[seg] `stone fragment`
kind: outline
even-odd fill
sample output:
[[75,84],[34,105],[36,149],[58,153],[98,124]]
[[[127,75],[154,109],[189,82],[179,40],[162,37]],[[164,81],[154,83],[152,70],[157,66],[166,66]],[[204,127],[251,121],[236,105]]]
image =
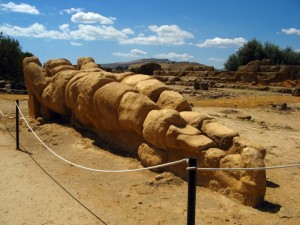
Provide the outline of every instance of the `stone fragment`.
[[151,110],[158,110],[159,108],[156,104],[147,97],[141,94],[132,92],[128,92],[123,95],[123,96],[120,102],[120,105],[118,109],[118,117],[120,124],[124,129],[128,130],[132,130],[141,135],[142,135],[143,131],[143,124],[148,114]]
[[120,82],[128,85],[134,87],[140,82],[146,80],[152,79],[151,76],[140,74],[135,74],[137,75],[132,75],[125,78]]
[[98,129],[107,130],[115,132],[122,130],[122,128],[119,123],[118,109],[119,109],[121,99],[125,93],[130,92],[137,92],[133,88],[127,85],[116,82],[112,82],[105,85],[96,91],[93,97],[94,108],[97,119],[95,122],[95,124]]
[[172,125],[171,124],[166,134],[166,141],[167,147],[176,149],[180,148],[178,144],[178,143],[177,139],[180,134],[190,135],[191,136],[196,135],[200,135],[201,133],[199,130],[189,125],[187,125],[183,127],[179,127]]
[[[144,143],[140,145],[138,149],[138,155],[141,161],[142,165],[146,166],[147,167],[159,165],[167,162],[167,152],[146,143]],[[155,171],[159,171],[162,169],[155,169]]]
[[189,104],[185,98],[180,94],[177,92],[170,90],[171,91],[167,90],[161,93],[157,102],[157,105],[161,108],[170,109],[174,109],[179,112],[184,111],[191,111],[191,108]]
[[256,149],[260,151],[262,158],[265,158],[266,154],[266,149],[262,146],[259,144],[253,142],[243,137],[237,136],[238,137],[234,137],[233,141],[233,145],[232,146],[229,150],[228,152],[233,153],[241,153],[243,149],[247,147],[251,147]]
[[239,136],[238,132],[231,130],[223,125],[215,121],[204,120],[201,130],[210,138],[216,143],[216,147],[221,148],[219,149],[227,150],[232,146],[233,140],[234,137]]
[[220,160],[226,156],[226,152],[220,149],[216,148],[211,148],[206,151],[205,150],[204,158],[204,162],[206,167],[217,168],[219,167]]
[[144,122],[143,127],[143,135],[146,141],[150,143],[151,144],[163,149],[167,149],[166,136],[168,130],[171,125],[182,127],[186,125],[185,121],[181,118],[179,114],[176,110],[168,109],[162,109],[160,110],[153,110],[149,112]]
[[136,90],[137,89],[139,93],[143,94],[149,97],[152,101],[157,102],[158,99],[161,93],[166,90],[167,90],[171,89],[168,87],[163,83],[162,82],[155,79],[147,79],[149,80],[144,80],[139,82],[136,86]]
[[209,148],[214,146],[214,142],[210,139],[204,135],[194,135],[192,136],[184,134],[180,134],[177,139],[177,141],[179,145],[179,147],[187,151],[198,153],[203,150],[209,149]]
[[205,120],[209,120],[210,118],[204,114],[199,112],[193,111],[182,111],[181,113],[180,111],[180,116],[190,125],[200,130],[202,126],[203,121]]

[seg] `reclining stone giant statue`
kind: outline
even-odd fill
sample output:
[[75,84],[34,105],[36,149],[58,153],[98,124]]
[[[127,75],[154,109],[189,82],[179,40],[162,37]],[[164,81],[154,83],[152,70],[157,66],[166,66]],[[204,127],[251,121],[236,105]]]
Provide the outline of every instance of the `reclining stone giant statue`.
[[[147,75],[135,74],[129,72],[117,74],[104,71],[90,57],[78,59],[77,67],[73,66],[68,60],[64,59],[49,60],[42,66],[37,57],[26,57],[23,62],[25,80],[29,97],[29,113],[32,118],[42,117],[50,119],[58,115],[70,121],[76,126],[93,131],[99,136],[122,149],[136,154],[144,166],[152,166],[189,157],[197,157],[199,167],[223,168],[240,167],[260,167],[264,166],[265,149],[258,145],[240,137],[238,133],[227,128],[223,125],[199,112],[193,111],[184,97],[161,82]],[[266,176],[265,171],[246,171],[214,171],[198,172],[197,183],[212,189],[237,200],[245,205],[256,206],[263,202],[266,189]],[[182,164],[166,168],[184,179],[187,175],[186,165]]]

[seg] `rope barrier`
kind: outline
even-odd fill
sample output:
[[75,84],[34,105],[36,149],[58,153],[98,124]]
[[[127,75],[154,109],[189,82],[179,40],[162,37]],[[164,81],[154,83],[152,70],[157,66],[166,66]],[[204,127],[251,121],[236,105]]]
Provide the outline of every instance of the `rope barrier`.
[[[163,164],[155,166],[128,170],[108,170],[96,169],[83,166],[72,162],[64,158],[55,152],[46,145],[38,136],[33,130],[28,123],[19,107],[17,106],[20,113],[24,121],[28,127],[34,135],[40,142],[44,147],[57,157],[66,162],[74,166],[84,169],[96,172],[111,173],[115,173],[134,172],[147,170],[156,169],[179,164],[184,162],[188,163],[188,159],[187,158],[176,161]],[[196,169],[200,171],[234,171],[241,170],[248,171],[263,170],[276,169],[289,168],[296,167],[300,167],[300,164],[289,164],[291,165],[277,166],[262,167],[244,168],[211,168],[189,167],[185,168],[188,170],[194,170]]]
[[0,109],[0,115],[4,117],[7,117],[8,115],[9,114],[4,115],[2,111]]
[[298,164],[294,164],[279,166],[275,166],[261,167],[237,168],[210,168],[192,167],[187,167],[187,170],[191,170],[206,171],[239,171],[237,170],[252,171],[265,170],[276,169],[291,168],[295,168],[299,167],[300,169],[300,163]]
[[30,126],[28,122],[25,118],[22,112],[17,104],[16,105],[17,107],[21,115],[21,116],[29,129],[30,129],[33,134],[45,148],[57,157],[65,162],[70,164],[74,166],[79,168],[88,170],[96,172],[109,173],[116,173],[135,172],[147,170],[156,169],[165,167],[175,165],[182,163],[187,162],[187,158],[176,161],[158,165],[154,166],[141,168],[126,170],[109,170],[97,169],[84,166],[77,164],[66,159],[61,156],[47,146],[38,136],[33,130]]
[[[111,173],[115,173],[134,172],[147,170],[156,169],[179,164],[184,162],[188,163],[188,159],[184,159],[155,166],[141,168],[126,170],[107,170],[91,168],[74,163],[64,158],[55,152],[46,145],[38,136],[33,130],[24,116],[18,105],[16,104],[17,107],[20,113],[22,118],[26,124],[33,134],[45,148],[57,157],[64,161],[65,162],[82,169],[84,169],[96,172]],[[189,170],[208,171],[234,171],[241,170],[248,171],[276,169],[291,168],[295,168],[300,167],[300,164],[288,164],[290,165],[276,166],[263,167],[243,168],[208,168],[192,167],[188,167],[185,169]],[[0,109],[0,114],[3,116],[8,116],[3,114],[1,110]]]

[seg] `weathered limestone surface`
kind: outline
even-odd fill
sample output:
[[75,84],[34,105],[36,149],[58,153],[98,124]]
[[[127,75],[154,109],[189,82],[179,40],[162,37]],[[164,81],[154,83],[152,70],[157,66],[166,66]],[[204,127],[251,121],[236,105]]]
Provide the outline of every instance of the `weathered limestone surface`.
[[[150,76],[141,74],[125,73],[117,74],[104,71],[89,57],[78,59],[77,68],[71,65],[69,61],[65,59],[48,60],[43,67],[36,57],[24,58],[23,65],[25,80],[29,96],[29,113],[32,118],[42,117],[47,120],[56,117],[67,119],[75,126],[91,130],[114,146],[135,154],[144,166],[152,166],[189,157],[197,157],[199,167],[217,168],[222,167],[249,167],[264,166],[265,149],[257,144],[251,142],[240,137],[238,133],[227,128],[218,122],[198,112],[194,112],[184,97],[178,93],[173,91],[166,85]],[[265,171],[208,171],[206,172],[198,172],[198,184],[203,185],[235,199],[246,205],[255,206],[263,203],[266,187],[266,178]],[[186,165],[177,165],[167,168],[179,176],[187,179]]]

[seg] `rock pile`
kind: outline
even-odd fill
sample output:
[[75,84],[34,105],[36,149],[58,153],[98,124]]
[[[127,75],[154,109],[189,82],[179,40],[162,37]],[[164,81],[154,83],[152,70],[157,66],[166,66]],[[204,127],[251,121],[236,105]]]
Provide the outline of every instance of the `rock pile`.
[[[218,122],[199,112],[193,111],[184,97],[178,93],[173,91],[163,83],[150,76],[128,72],[119,74],[107,72],[99,68],[92,58],[80,58],[76,68],[66,59],[49,60],[43,67],[36,57],[24,58],[23,65],[25,80],[29,96],[29,113],[32,118],[42,117],[45,121],[58,116],[69,120],[76,126],[93,131],[113,145],[136,154],[144,166],[152,166],[189,157],[197,157],[199,167],[217,168],[222,167],[230,168],[235,167],[259,167],[264,166],[264,159],[266,152],[264,148],[239,136],[238,132],[232,131]],[[266,189],[266,176],[265,171],[245,171],[211,171],[198,173],[198,184],[208,187],[235,199],[246,205],[257,206],[263,202]],[[186,165],[177,165],[167,168],[184,179],[187,175]]]

